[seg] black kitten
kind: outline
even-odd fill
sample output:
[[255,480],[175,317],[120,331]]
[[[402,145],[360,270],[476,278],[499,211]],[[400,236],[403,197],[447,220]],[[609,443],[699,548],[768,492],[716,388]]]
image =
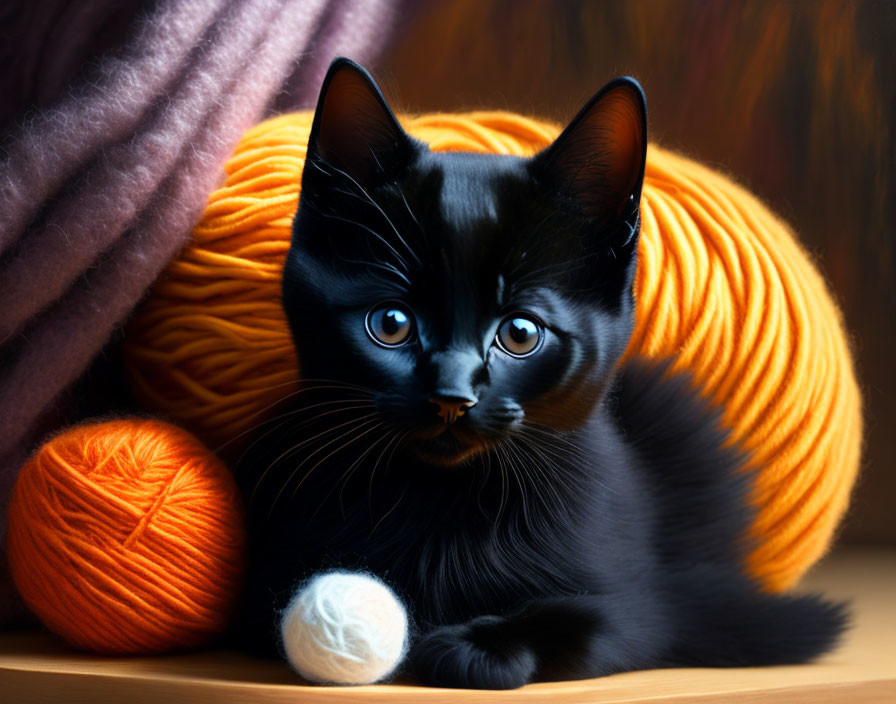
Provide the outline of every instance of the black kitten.
[[366,570],[382,577],[403,598],[417,627],[407,666],[424,683],[452,687],[512,688],[537,679],[588,678],[626,670],[681,665],[729,666],[804,662],[833,647],[846,622],[843,608],[812,597],[769,595],[743,573],[749,480],[740,452],[726,448],[717,415],[681,380],[643,362],[616,368],[631,334],[640,200],[647,142],[644,96],[635,80],[616,79],[594,97],[549,148],[532,158],[433,152],[404,133],[369,75],[348,60],[336,60],[324,82],[310,136],[291,248],[284,273],[283,301],[300,359],[304,386],[253,444],[238,472],[249,505],[252,563],[243,624],[260,651],[278,653],[277,616],[303,578],[330,568]]

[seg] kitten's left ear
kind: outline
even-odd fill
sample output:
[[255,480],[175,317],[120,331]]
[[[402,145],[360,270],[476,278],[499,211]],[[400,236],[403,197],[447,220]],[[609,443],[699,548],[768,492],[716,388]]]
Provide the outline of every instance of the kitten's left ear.
[[609,83],[591,99],[551,145],[533,158],[532,164],[537,180],[591,218],[606,221],[623,216],[628,208],[638,206],[644,174],[647,143],[646,101],[640,84],[632,78],[622,77]]
[[309,138],[309,156],[316,156],[332,166],[345,172],[361,184],[379,176],[389,177],[400,164],[406,163],[411,145],[411,140],[399,124],[374,80],[367,71],[348,59],[341,57],[333,61],[323,82]]

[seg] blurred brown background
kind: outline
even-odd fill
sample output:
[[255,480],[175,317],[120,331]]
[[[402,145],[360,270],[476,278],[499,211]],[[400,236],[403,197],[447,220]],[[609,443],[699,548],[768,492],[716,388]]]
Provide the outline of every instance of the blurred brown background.
[[827,277],[841,305],[853,340],[866,406],[866,445],[863,472],[840,538],[852,542],[896,542],[896,236],[896,3],[888,0],[846,1],[718,0],[601,2],[582,0],[434,0],[420,7],[374,70],[396,108],[413,111],[495,106],[566,121],[605,81],[624,73],[639,78],[647,94],[652,138],[733,174],[793,225]]

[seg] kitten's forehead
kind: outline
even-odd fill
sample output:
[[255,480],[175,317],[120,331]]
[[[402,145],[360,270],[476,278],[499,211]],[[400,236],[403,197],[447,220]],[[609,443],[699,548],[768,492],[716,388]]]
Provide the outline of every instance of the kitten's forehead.
[[483,318],[491,317],[503,298],[503,279],[499,285],[500,263],[506,255],[500,235],[506,207],[501,198],[507,196],[507,181],[520,181],[526,178],[524,160],[514,157],[460,153],[428,153],[421,161],[418,172],[428,187],[419,194],[431,202],[431,207],[421,209],[432,213],[424,224],[428,241],[425,255],[424,284],[433,315],[428,322],[434,343],[458,347],[467,344],[480,345]]
[[476,230],[481,226],[495,223],[499,220],[498,186],[501,181],[522,177],[524,173],[523,160],[516,157],[487,154],[455,153],[429,153],[426,165],[440,176],[441,188],[438,195],[438,207],[441,221],[450,225],[459,234]]

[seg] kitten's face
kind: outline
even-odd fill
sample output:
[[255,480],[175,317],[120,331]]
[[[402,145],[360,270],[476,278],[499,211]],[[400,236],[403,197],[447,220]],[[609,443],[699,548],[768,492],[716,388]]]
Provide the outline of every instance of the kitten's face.
[[296,341],[303,377],[359,387],[358,394],[373,393],[375,419],[400,432],[402,449],[433,465],[456,465],[512,436],[576,427],[589,415],[628,340],[632,323],[631,289],[637,239],[637,215],[645,148],[643,99],[635,83],[613,83],[586,108],[550,149],[533,158],[434,152],[403,134],[368,76],[349,62],[336,62],[325,82],[309,144],[300,205],[284,277],[284,305]]

